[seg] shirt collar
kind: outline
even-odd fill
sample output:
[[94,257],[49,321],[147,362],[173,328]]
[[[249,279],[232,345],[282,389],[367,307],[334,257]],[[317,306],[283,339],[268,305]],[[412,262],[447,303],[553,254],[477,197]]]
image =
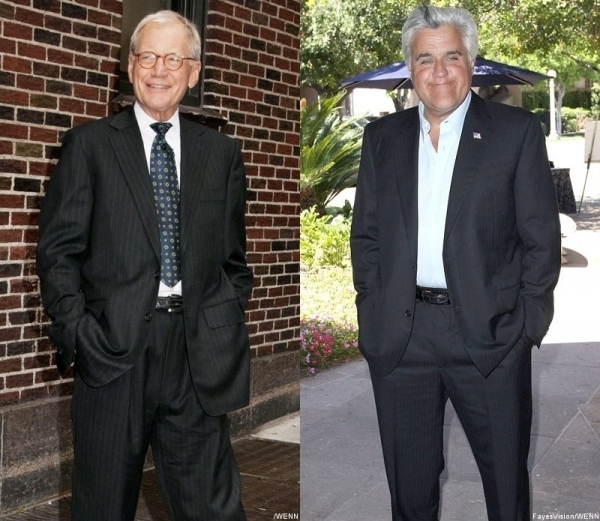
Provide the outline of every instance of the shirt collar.
[[[460,136],[462,129],[465,117],[469,107],[472,94],[470,89],[465,99],[442,123],[442,125],[447,125]],[[424,105],[422,101],[420,101],[418,106],[421,128],[427,134],[430,130],[430,124],[424,116]]]
[[[136,101],[134,104],[134,112],[140,128],[142,135],[146,135],[154,137],[155,133],[150,127],[150,125],[158,121],[149,116]],[[180,132],[180,126],[179,113],[178,109],[168,121],[172,125],[167,134],[170,138],[179,136]]]

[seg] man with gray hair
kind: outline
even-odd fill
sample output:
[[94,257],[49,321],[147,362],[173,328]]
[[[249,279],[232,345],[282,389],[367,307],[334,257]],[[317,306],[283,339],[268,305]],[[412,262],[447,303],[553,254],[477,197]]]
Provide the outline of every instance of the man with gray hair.
[[382,446],[395,521],[431,521],[439,519],[439,477],[443,469],[443,422],[446,403],[449,397],[466,433],[481,474],[489,520],[496,521],[529,521],[530,505],[527,460],[530,440],[532,405],[531,376],[531,347],[540,345],[553,317],[553,293],[560,271],[560,234],[557,203],[542,130],[538,118],[525,110],[482,100],[470,88],[478,45],[474,18],[463,9],[422,6],[411,12],[402,30],[403,51],[420,106],[378,119],[365,128],[351,235],[351,246],[359,325],[359,346],[369,364],[376,403]]
[[201,46],[198,30],[185,18],[169,10],[145,16],[133,33],[127,71],[136,97],[134,106],[118,114],[72,129],[65,135],[60,160],[50,182],[41,214],[37,264],[44,306],[51,321],[49,335],[57,349],[57,364],[62,373],[74,362],[75,376],[72,403],[74,458],[71,519],[79,521],[134,520],[146,454],[151,444],[157,476],[172,521],[245,521],[240,492],[240,479],[229,438],[227,413],[249,403],[249,343],[243,313],[252,288],[252,274],[246,262],[244,214],[246,186],[240,147],[235,140],[179,116],[179,105],[187,90],[199,82]]

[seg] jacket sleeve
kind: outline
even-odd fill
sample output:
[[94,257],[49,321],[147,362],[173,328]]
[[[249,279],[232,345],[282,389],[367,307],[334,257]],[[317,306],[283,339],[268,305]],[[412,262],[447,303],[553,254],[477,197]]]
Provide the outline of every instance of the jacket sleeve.
[[539,346],[549,327],[554,313],[553,292],[558,280],[561,265],[560,256],[561,243],[559,214],[554,186],[548,162],[544,136],[537,118],[532,117],[527,128],[519,157],[515,179],[516,218],[518,233],[523,246],[521,287],[520,294],[525,307],[525,333],[532,343]]
[[225,263],[223,268],[234,287],[242,307],[245,308],[252,292],[253,280],[252,272],[246,262],[246,235],[245,220],[246,186],[245,172],[239,143],[235,142],[235,147],[232,157],[227,188],[225,235]]
[[361,300],[371,291],[379,269],[379,240],[377,210],[376,183],[373,158],[374,152],[371,137],[370,127],[366,126],[364,134],[353,213],[350,242],[354,285],[357,292],[357,303]]
[[93,207],[91,174],[86,167],[86,160],[84,147],[76,132],[72,130],[65,134],[60,160],[51,178],[40,215],[40,236],[37,248],[37,272],[40,279],[42,301],[46,312],[51,320],[49,336],[58,351],[57,365],[60,371],[64,372],[72,362],[75,349],[77,324],[85,311],[85,300],[80,288],[80,271],[87,254],[89,227]]

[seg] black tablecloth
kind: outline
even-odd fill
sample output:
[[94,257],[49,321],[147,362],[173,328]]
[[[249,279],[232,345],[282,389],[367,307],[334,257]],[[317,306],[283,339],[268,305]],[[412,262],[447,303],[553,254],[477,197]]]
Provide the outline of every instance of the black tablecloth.
[[576,213],[576,203],[571,181],[570,176],[570,168],[551,168],[552,175],[555,186],[560,214],[561,213],[568,214]]

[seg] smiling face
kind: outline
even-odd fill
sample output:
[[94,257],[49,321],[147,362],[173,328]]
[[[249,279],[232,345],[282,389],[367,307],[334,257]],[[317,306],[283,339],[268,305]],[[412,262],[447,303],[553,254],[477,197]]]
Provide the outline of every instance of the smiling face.
[[[130,54],[128,65],[128,71],[129,79],[132,84],[136,100],[140,106],[149,116],[158,121],[165,121],[171,118],[177,109],[188,88],[195,86],[198,81],[200,69],[200,62],[191,60],[185,60],[181,68],[175,71],[170,71],[165,67],[163,59],[159,58],[153,68],[145,69],[138,62],[136,57]],[[185,57],[189,57],[189,44],[184,27],[178,22],[171,22],[166,24],[150,23],[141,30],[137,46],[136,53],[145,52],[152,52],[158,55],[165,55],[171,53],[175,53]]]
[[425,116],[430,123],[443,121],[464,101],[470,89],[474,63],[469,60],[467,50],[464,46],[458,31],[450,26],[443,26],[437,29],[423,29],[416,34],[411,49],[412,54],[410,71],[414,88],[425,107]]

